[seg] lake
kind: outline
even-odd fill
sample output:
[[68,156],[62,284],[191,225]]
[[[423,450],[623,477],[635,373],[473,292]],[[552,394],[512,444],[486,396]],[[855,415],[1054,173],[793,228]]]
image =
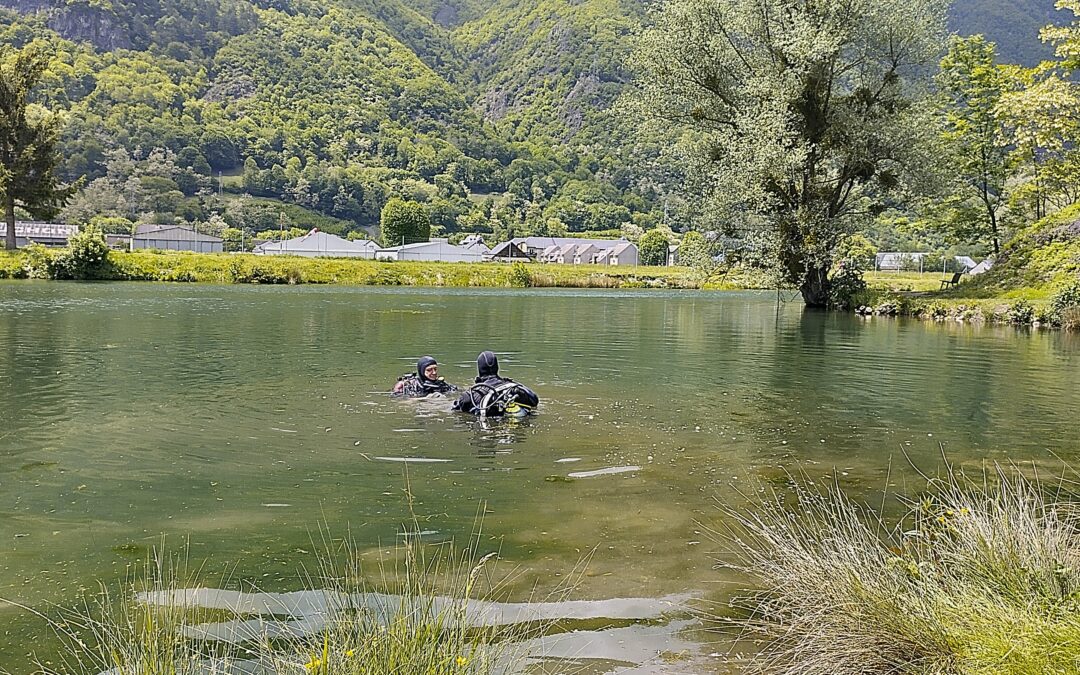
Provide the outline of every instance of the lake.
[[[1068,334],[808,312],[769,293],[264,287],[8,282],[0,287],[0,597],[49,613],[52,604],[72,604],[83,590],[120,581],[163,537],[201,566],[207,585],[227,572],[231,586],[253,585],[266,592],[297,591],[300,566],[310,565],[319,528],[352,537],[367,556],[385,555],[401,538],[403,523],[429,541],[467,542],[482,515],[481,552],[500,551],[510,601],[536,600],[571,583],[573,600],[694,598],[721,611],[739,582],[715,564],[724,549],[708,532],[722,524],[718,503],[738,506],[758,485],[785,485],[789,471],[815,481],[835,473],[846,489],[868,498],[922,487],[911,465],[933,473],[946,455],[961,465],[1033,461],[1058,471],[1079,452],[1080,337]],[[481,349],[497,352],[503,374],[531,386],[542,397],[539,414],[519,424],[486,424],[449,412],[449,401],[401,402],[387,397],[391,384],[423,354],[433,354],[450,383],[469,383]],[[723,672],[730,635],[703,632],[690,615],[676,610],[665,618],[624,616],[608,622],[642,649],[566,650],[589,672]],[[1,603],[0,668],[29,673],[28,652],[50,653],[45,623],[22,609]]]

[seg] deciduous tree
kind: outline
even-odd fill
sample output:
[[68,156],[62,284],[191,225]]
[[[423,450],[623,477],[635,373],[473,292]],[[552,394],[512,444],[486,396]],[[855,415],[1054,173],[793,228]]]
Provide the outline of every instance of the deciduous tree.
[[944,98],[946,126],[943,136],[952,175],[957,183],[957,189],[952,198],[946,200],[947,221],[951,223],[953,234],[963,240],[991,240],[995,256],[1000,252],[1000,234],[999,212],[1007,201],[1006,186],[1011,172],[1009,138],[1000,118],[998,107],[1003,95],[1009,91],[1014,80],[998,65],[995,45],[980,35],[968,37],[953,37],[949,50],[941,62],[937,79]]
[[393,198],[388,201],[382,210],[380,220],[381,230],[384,246],[392,246],[427,241],[430,236],[431,228],[428,211],[422,203],[403,200],[399,198]]
[[17,247],[15,228],[17,206],[37,218],[49,218],[57,213],[72,193],[72,188],[61,185],[56,174],[59,157],[57,149],[61,120],[58,115],[30,102],[31,92],[41,80],[49,62],[48,53],[32,44],[16,52],[6,47],[0,49],[0,199],[3,203],[7,227],[5,245],[9,250]]
[[928,121],[926,80],[944,44],[944,1],[935,0],[669,0],[658,10],[653,27],[642,34],[632,64],[638,75],[634,110],[696,130],[698,136],[689,153],[699,182],[705,186],[708,210],[717,221],[737,224],[749,235],[761,235],[787,281],[798,286],[807,306],[826,306],[829,301],[829,272],[835,246],[872,213],[884,194],[909,184],[928,163],[929,141],[935,129]]

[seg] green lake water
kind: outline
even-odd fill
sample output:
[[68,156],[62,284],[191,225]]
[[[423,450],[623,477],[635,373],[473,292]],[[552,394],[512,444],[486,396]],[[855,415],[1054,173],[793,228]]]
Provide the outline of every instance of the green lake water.
[[[660,598],[690,594],[722,608],[737,581],[715,564],[724,555],[707,530],[721,525],[717,502],[736,505],[754,484],[783,484],[789,471],[817,480],[835,471],[846,488],[866,496],[920,487],[910,463],[934,472],[945,454],[962,465],[1032,460],[1057,470],[1080,454],[1080,338],[1069,334],[812,313],[767,293],[532,291],[31,283],[0,283],[0,597],[49,613],[51,605],[74,603],[81,590],[119,581],[165,534],[202,566],[207,584],[228,569],[233,586],[249,583],[269,592],[297,590],[297,569],[312,562],[311,539],[320,526],[350,535],[370,555],[392,549],[409,517],[405,472],[426,541],[466,541],[484,511],[480,551],[499,550],[514,601],[542,597],[572,580],[573,599]],[[449,401],[413,403],[391,400],[384,392],[424,354],[434,354],[449,382],[468,383],[481,349],[498,352],[503,373],[532,387],[542,397],[539,414],[523,423],[487,425],[449,412]],[[650,618],[656,650],[675,652],[654,663],[633,654],[607,653],[588,672],[719,672],[731,640],[722,633],[697,633],[686,616],[674,616],[667,628]],[[51,649],[45,623],[24,610],[0,602],[0,668],[29,673],[29,651]],[[403,463],[402,457],[448,461]]]

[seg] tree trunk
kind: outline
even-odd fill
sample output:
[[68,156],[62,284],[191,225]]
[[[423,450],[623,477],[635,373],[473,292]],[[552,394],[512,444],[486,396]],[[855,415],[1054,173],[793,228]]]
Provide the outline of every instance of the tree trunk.
[[816,308],[827,308],[829,303],[831,282],[828,277],[828,268],[821,266],[812,266],[807,271],[806,276],[800,287],[800,291],[807,307]]
[[8,250],[16,250],[17,246],[17,242],[15,228],[15,218],[14,199],[10,197],[5,199],[5,215],[6,225],[5,248]]

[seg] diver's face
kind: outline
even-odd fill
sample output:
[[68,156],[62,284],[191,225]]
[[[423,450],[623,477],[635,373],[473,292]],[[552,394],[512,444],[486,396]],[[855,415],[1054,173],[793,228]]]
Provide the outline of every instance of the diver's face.
[[424,374],[427,379],[432,380],[437,379],[438,375],[438,364],[433,364],[428,366],[424,370]]

